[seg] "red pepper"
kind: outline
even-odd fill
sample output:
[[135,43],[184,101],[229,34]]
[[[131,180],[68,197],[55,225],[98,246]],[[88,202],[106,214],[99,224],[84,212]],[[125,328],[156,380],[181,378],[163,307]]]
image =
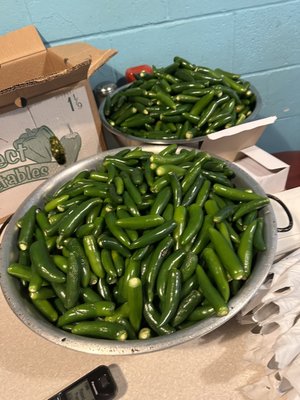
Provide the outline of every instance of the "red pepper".
[[131,82],[135,80],[136,80],[135,75],[139,74],[142,72],[153,73],[152,67],[148,65],[144,64],[146,65],[141,65],[128,68],[125,73],[125,75],[127,82]]

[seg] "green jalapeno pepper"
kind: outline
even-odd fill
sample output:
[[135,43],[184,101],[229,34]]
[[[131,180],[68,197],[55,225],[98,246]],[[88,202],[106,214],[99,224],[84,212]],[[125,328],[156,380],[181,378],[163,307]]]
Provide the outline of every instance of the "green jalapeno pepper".
[[45,235],[45,230],[49,228],[50,224],[47,216],[45,212],[40,209],[36,209],[35,217],[36,219],[37,224],[43,232]]
[[7,271],[10,275],[20,279],[21,280],[27,281],[27,282],[31,280],[32,274],[32,269],[28,266],[18,263],[12,263],[8,266]]
[[64,325],[76,322],[89,320],[98,317],[102,317],[111,315],[115,308],[115,304],[113,302],[103,301],[92,303],[86,303],[80,304],[68,310],[62,315],[58,318],[57,325],[58,327],[62,327]]
[[200,303],[203,298],[203,296],[200,292],[196,290],[192,290],[179,304],[178,309],[171,323],[172,326],[175,327],[179,325],[186,320],[189,316]]
[[216,252],[221,260],[222,264],[226,269],[232,278],[238,280],[243,279],[244,275],[244,270],[242,265],[236,253],[226,240],[221,233],[214,228],[210,227],[208,230],[209,237],[213,244]]
[[124,258],[117,250],[113,249],[111,251],[111,257],[113,261],[114,266],[118,276],[122,276],[125,268],[125,263]]
[[159,215],[145,215],[143,216],[132,217],[117,219],[116,221],[116,225],[120,226],[121,228],[136,229],[148,229],[153,228],[159,226],[164,222],[165,222],[164,218]]
[[17,263],[21,264],[22,265],[29,266],[31,262],[30,261],[29,249],[25,250],[19,250],[18,258],[17,259]]
[[41,275],[39,274],[38,269],[35,263],[32,263],[31,270],[31,277],[28,286],[28,290],[30,294],[34,292],[37,292],[42,287],[43,279]]
[[22,218],[22,223],[19,234],[18,239],[18,245],[20,250],[25,250],[29,248],[33,240],[33,236],[35,228],[36,220],[36,213],[37,207],[32,205]]
[[192,245],[192,244],[202,225],[204,217],[204,213],[202,207],[196,204],[191,204],[187,209],[188,216],[187,221],[187,223],[185,229],[184,229],[180,238],[180,242],[181,246],[185,246],[189,244]]
[[81,279],[80,272],[81,274],[80,268],[80,264],[78,258],[75,254],[71,252],[68,259],[68,269],[66,279],[66,296],[64,302],[64,308],[69,309],[76,305],[79,298],[80,280]]
[[30,249],[30,256],[32,264],[34,264],[37,270],[37,272],[41,277],[50,282],[63,282],[67,279],[64,273],[58,269],[52,260],[47,249],[45,242],[41,241],[36,241],[31,244]]
[[198,175],[195,180],[189,188],[185,193],[182,200],[181,204],[184,206],[188,206],[193,203],[197,196],[203,184],[204,180],[203,176],[202,175]]
[[154,307],[152,303],[147,302],[146,304],[145,302],[143,313],[144,317],[151,329],[159,335],[166,335],[175,332],[175,328],[174,328],[167,324],[165,324],[161,326],[159,324],[160,319],[160,315]]
[[253,256],[254,251],[253,246],[254,237],[257,225],[257,220],[253,220],[247,227],[246,230],[242,233],[239,246],[237,252],[238,255],[242,263],[244,270],[244,279],[247,279],[251,273]]
[[221,263],[218,257],[213,248],[207,247],[203,250],[202,255],[208,269],[215,283],[215,284],[223,298],[224,298],[225,302],[228,302],[230,295],[230,290],[228,281],[225,273]]
[[262,251],[266,250],[267,247],[264,238],[264,221],[263,217],[258,217],[257,220],[257,224],[254,236],[253,241],[254,248],[258,251]]
[[141,281],[138,277],[134,277],[128,280],[128,295],[127,293],[128,298],[129,316],[129,320],[132,326],[137,333],[140,328],[142,319],[143,307],[143,298],[142,285]]
[[169,221],[167,221],[159,226],[155,228],[147,230],[135,241],[131,244],[131,249],[136,249],[147,246],[147,245],[155,243],[159,241],[166,236],[172,233],[175,228],[178,224],[173,220]]
[[41,287],[38,291],[32,292],[30,294],[30,298],[33,300],[45,300],[50,299],[56,297],[56,295],[53,289],[49,287],[43,287],[42,289]]
[[182,151],[179,153],[163,155],[159,154],[155,154],[151,155],[150,160],[151,162],[156,164],[159,165],[170,164],[177,165],[182,163],[183,162],[193,160],[197,153],[193,150],[190,151]]
[[218,210],[214,215],[213,220],[215,223],[219,223],[229,218],[234,214],[238,207],[238,205],[236,204],[230,204]]
[[190,251],[186,253],[184,258],[180,267],[181,277],[182,275],[182,281],[183,283],[187,281],[194,273],[198,262],[198,257],[196,253]]
[[163,217],[165,221],[169,221],[173,219],[174,211],[174,207],[172,203],[168,203],[163,212],[162,217]]
[[90,265],[85,253],[84,249],[80,241],[76,238],[72,237],[67,239],[65,244],[68,251],[71,252],[75,253],[78,258],[80,265],[81,269],[80,267],[81,273],[80,271],[81,279],[81,285],[86,288],[89,284],[91,275]]
[[150,215],[161,215],[163,212],[168,203],[171,198],[172,192],[171,188],[168,186],[164,188],[157,194],[157,195],[154,201],[151,206],[150,211]]
[[102,265],[107,275],[106,279],[109,279],[109,283],[117,282],[116,281],[117,277],[117,273],[111,257],[111,253],[110,250],[103,248],[101,251],[100,256]]
[[196,307],[188,317],[188,320],[194,322],[203,320],[212,316],[216,313],[215,312],[214,308],[210,305],[204,305],[206,306],[202,306]]
[[139,210],[136,203],[134,201],[130,195],[127,191],[124,191],[123,197],[124,203],[125,204],[127,208],[129,213],[133,216],[139,216],[140,214]]
[[60,221],[58,231],[60,238],[66,238],[72,235],[75,230],[82,222],[88,214],[92,208],[97,206],[102,203],[102,200],[96,198],[87,200],[79,205],[74,209],[74,212],[68,215]]
[[94,228],[95,228],[93,223],[85,223],[87,224],[83,224],[77,228],[75,233],[78,238],[83,238],[85,236],[89,235],[93,232]]
[[225,301],[221,295],[213,285],[207,276],[203,268],[198,264],[196,268],[196,274],[198,279],[199,285],[205,297],[212,306],[218,316],[224,316],[228,314],[229,310],[228,306]]
[[51,302],[46,299],[32,299],[32,302],[36,309],[51,322],[53,323],[57,321],[58,317],[58,314],[54,307],[52,306]]
[[201,99],[197,101],[190,112],[190,114],[195,116],[199,116],[200,114],[208,104],[210,104],[213,99],[215,95],[215,91],[213,90],[211,90],[208,94],[204,95]]
[[71,332],[74,334],[82,336],[87,336],[89,337],[125,341],[127,339],[128,335],[126,330],[125,330],[123,325],[116,322],[104,321],[96,320],[98,321],[87,321],[79,322],[72,327]]
[[44,209],[47,213],[57,208],[57,206],[63,203],[67,200],[69,199],[69,195],[60,195],[62,196],[55,197],[47,202],[44,206]]
[[179,248],[165,258],[162,263],[159,269],[156,282],[156,291],[158,295],[161,300],[164,298],[165,294],[167,278],[169,271],[173,268],[178,268],[182,262],[184,258],[186,253],[185,252],[182,248]]
[[198,290],[200,291],[197,275],[196,276],[196,271],[184,282],[182,282],[182,287],[180,295],[180,298],[181,300],[187,296],[193,290]]
[[209,195],[210,190],[211,186],[212,185],[210,180],[206,179],[205,179],[202,185],[197,194],[196,198],[194,202],[200,206],[202,207],[205,203]]
[[94,290],[90,287],[86,287],[88,288],[80,288],[80,296],[85,303],[93,303],[98,302],[103,300],[101,296]]
[[231,200],[242,201],[258,200],[262,198],[262,196],[255,193],[240,189],[229,187],[228,186],[217,183],[216,182],[213,186],[213,191],[220,196]]
[[108,301],[112,301],[112,295],[109,287],[105,279],[106,278],[99,278],[96,284],[96,288],[98,292],[104,300]]
[[174,214],[173,218],[176,224],[177,224],[173,232],[173,236],[175,240],[176,244],[176,248],[179,248],[180,246],[181,241],[181,237],[183,233],[186,226],[187,220],[187,208],[182,205],[178,205],[180,206],[174,208]]
[[146,270],[147,295],[148,301],[152,302],[154,295],[154,289],[156,282],[157,276],[159,272],[160,267],[169,254],[174,243],[174,239],[170,236],[166,236],[156,247],[153,252]]
[[140,248],[134,251],[132,255],[132,259],[135,260],[141,261],[143,260],[152,252],[153,248],[151,245],[147,245],[147,246]]
[[210,240],[208,232],[209,228],[213,226],[213,216],[211,215],[205,215],[203,221],[202,225],[199,232],[195,239],[191,249],[191,251],[199,255],[202,251],[208,244]]
[[140,277],[141,271],[141,262],[138,260],[136,260],[131,257],[128,261],[127,265],[125,266],[125,270],[123,275],[119,281],[120,283],[120,293],[124,300],[128,300],[128,283],[131,278],[136,277]]
[[134,184],[130,176],[130,174],[124,171],[122,171],[120,175],[123,180],[124,184],[125,187],[128,192],[136,204],[139,204],[142,200],[141,194],[140,193]]
[[[96,276],[102,278],[106,275],[105,274],[102,264],[101,259],[101,255],[97,245],[97,241],[93,235],[86,235],[88,236],[84,236],[82,240],[85,253],[90,265],[91,269]],[[99,243],[99,239],[98,237],[98,241]]]
[[107,227],[112,235],[123,245],[128,248],[130,248],[131,242],[127,235],[125,231],[116,224],[117,219],[116,214],[112,211],[106,214],[104,218],[106,223]]
[[219,207],[217,203],[214,199],[211,198],[207,200],[206,201],[204,205],[205,210],[207,215],[211,215],[213,218],[214,223],[214,217],[219,211]]
[[175,269],[171,269],[168,274],[166,289],[164,301],[162,305],[162,310],[161,317],[159,322],[159,326],[161,327],[171,321],[175,315],[177,311],[180,300],[181,288],[181,275],[179,270]]
[[151,192],[154,193],[158,193],[165,187],[169,185],[169,181],[167,176],[161,176],[163,177],[156,178],[153,182],[153,183],[150,187]]
[[248,213],[254,210],[258,210],[265,206],[269,204],[270,202],[269,198],[265,197],[267,198],[261,198],[256,200],[252,200],[246,203],[241,204],[236,211],[233,216],[233,221],[236,221],[243,216]]
[[131,254],[129,250],[119,242],[116,238],[104,233],[97,238],[97,242],[100,248],[111,250],[114,250],[124,257],[130,257]]

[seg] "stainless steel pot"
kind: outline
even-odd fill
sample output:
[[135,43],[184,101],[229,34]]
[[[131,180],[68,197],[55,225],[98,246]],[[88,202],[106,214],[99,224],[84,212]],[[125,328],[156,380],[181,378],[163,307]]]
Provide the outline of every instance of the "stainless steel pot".
[[[130,134],[126,134],[122,132],[110,125],[105,116],[104,111],[106,100],[105,97],[100,105],[99,112],[100,117],[102,124],[102,129],[107,141],[109,142],[111,137],[115,138],[119,145],[124,146],[130,146],[151,145],[156,144],[165,145],[173,143],[177,143],[177,144],[191,147],[200,148],[205,136],[201,136],[190,139],[169,139],[159,140],[143,138],[139,138]],[[251,115],[247,117],[244,123],[254,121],[258,116],[262,106],[262,100],[260,95],[256,88],[251,84],[251,91],[255,94],[256,98],[256,104],[254,109]],[[119,88],[112,93],[115,94],[123,90],[131,85],[133,83],[129,83]]]
[[[259,254],[251,276],[238,293],[229,303],[230,313],[224,317],[213,317],[197,323],[191,327],[166,336],[152,338],[148,340],[130,340],[123,342],[95,339],[77,336],[59,329],[44,319],[21,293],[18,280],[8,275],[6,271],[9,264],[17,259],[17,232],[16,223],[21,216],[34,204],[42,206],[46,196],[51,195],[55,190],[82,170],[94,168],[101,163],[105,156],[114,154],[121,149],[114,149],[102,153],[77,163],[51,178],[35,190],[21,205],[15,213],[6,228],[2,239],[0,281],[1,287],[6,300],[11,309],[24,324],[33,331],[44,338],[61,346],[88,353],[112,355],[130,354],[152,352],[168,348],[205,335],[216,329],[229,320],[241,310],[254,295],[265,279],[272,265],[275,255],[277,239],[277,227],[274,213],[271,204],[264,208],[261,213],[265,222],[265,238],[268,250]],[[235,183],[239,186],[248,187],[260,194],[265,195],[260,185],[245,172],[233,164],[227,163],[236,173]],[[156,152],[160,151],[166,146],[143,146],[145,150]]]

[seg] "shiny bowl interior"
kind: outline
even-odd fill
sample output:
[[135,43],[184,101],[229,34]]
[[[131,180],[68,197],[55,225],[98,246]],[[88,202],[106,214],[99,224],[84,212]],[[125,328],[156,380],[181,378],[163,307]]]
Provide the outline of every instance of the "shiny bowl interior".
[[[130,340],[122,342],[109,340],[95,339],[73,335],[58,328],[43,318],[21,293],[18,280],[8,274],[6,270],[9,264],[17,259],[17,233],[16,222],[34,204],[42,206],[46,196],[50,195],[64,183],[68,181],[79,172],[86,169],[93,169],[101,163],[105,156],[115,154],[119,149],[114,149],[102,153],[79,162],[52,177],[34,191],[21,205],[15,213],[6,228],[2,238],[0,281],[1,287],[6,300],[12,311],[27,327],[37,334],[52,342],[64,347],[87,353],[118,355],[135,354],[159,351],[206,335],[219,327],[229,320],[241,310],[255,294],[258,289],[264,281],[272,265],[275,255],[277,239],[277,228],[274,211],[271,205],[266,206],[261,213],[265,222],[265,237],[267,250],[258,255],[252,274],[240,290],[229,302],[229,313],[224,317],[213,317],[197,323],[190,327],[169,335],[157,337],[146,340]],[[249,187],[261,195],[265,195],[265,193],[257,182],[245,172],[232,163],[227,164],[236,172],[235,182],[237,186]],[[143,146],[145,150],[156,152],[160,151],[166,146]]]

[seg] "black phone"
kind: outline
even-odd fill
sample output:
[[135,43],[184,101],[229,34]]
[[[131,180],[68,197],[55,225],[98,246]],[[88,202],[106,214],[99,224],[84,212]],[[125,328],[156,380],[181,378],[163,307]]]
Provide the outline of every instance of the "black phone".
[[99,366],[82,377],[47,400],[109,400],[114,399],[117,393],[117,386],[111,373],[110,369],[104,365]]

